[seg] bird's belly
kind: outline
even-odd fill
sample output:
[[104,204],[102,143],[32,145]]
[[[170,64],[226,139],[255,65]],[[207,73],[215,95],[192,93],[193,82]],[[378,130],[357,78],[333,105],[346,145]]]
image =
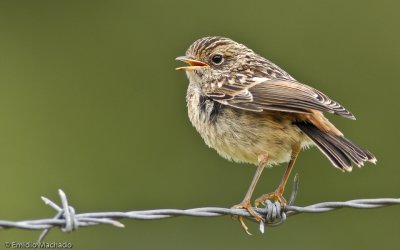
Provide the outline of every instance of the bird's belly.
[[[290,159],[292,148],[295,144],[299,143],[304,144],[307,140],[303,133],[294,125],[289,120],[281,119],[278,113],[274,113],[262,112],[260,113],[236,109],[231,107],[223,106],[217,111],[214,110],[213,116],[210,116],[211,112],[206,113],[196,112],[191,112],[189,104],[189,116],[192,123],[209,147],[213,148],[224,158],[238,162],[257,164],[259,155],[264,154],[268,154],[268,161],[269,165],[278,164],[284,162],[288,162]],[[198,113],[194,117],[193,113]]]
[[243,138],[248,135],[243,135],[241,140],[234,137],[239,134],[232,134],[231,133],[232,137],[230,137],[229,132],[225,133],[225,139],[219,139],[218,137],[210,138],[207,143],[210,147],[214,148],[221,156],[229,160],[237,162],[242,162],[254,164],[258,164],[258,155],[268,155],[268,165],[270,166],[284,162],[288,162],[290,159],[291,151],[291,147],[286,144],[281,144],[277,142],[271,137],[269,133],[264,131],[264,134],[255,140],[247,139]]
[[285,133],[284,129],[278,129],[268,126],[269,124],[245,128],[239,123],[233,121],[229,123],[216,123],[215,126],[209,128],[209,131],[203,134],[202,136],[206,143],[208,145],[216,150],[224,158],[238,162],[243,162],[257,164],[259,155],[267,154],[270,165],[289,161],[293,142],[293,138],[288,137]]

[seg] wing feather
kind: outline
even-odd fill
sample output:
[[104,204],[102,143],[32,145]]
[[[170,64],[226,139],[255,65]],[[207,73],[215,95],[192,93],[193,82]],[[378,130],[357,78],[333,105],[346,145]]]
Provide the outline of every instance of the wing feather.
[[352,113],[345,109],[344,107],[321,92],[309,86],[300,83],[293,80],[279,79],[267,80],[253,84],[248,85],[244,84],[237,84],[225,85],[206,94],[215,101],[238,108],[259,112],[263,110],[269,110],[300,113],[310,113],[314,110],[336,114],[351,119],[355,119]]

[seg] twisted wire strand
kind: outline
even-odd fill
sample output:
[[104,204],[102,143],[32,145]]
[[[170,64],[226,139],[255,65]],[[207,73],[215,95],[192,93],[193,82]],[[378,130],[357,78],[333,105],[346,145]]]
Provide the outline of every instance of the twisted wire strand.
[[[75,209],[69,205],[66,194],[60,188],[58,191],[61,201],[61,207],[49,199],[41,196],[43,201],[57,212],[53,218],[18,221],[12,221],[0,220],[0,229],[9,229],[13,228],[29,230],[42,230],[38,241],[42,242],[52,228],[56,227],[60,228],[64,232],[70,232],[80,227],[94,226],[100,224],[107,224],[122,228],[125,226],[117,220],[124,219],[154,220],[170,218],[180,216],[205,217],[212,217],[228,215],[232,215],[241,216],[253,220],[255,219],[244,209],[240,209],[213,207],[206,207],[187,209],[162,209],[135,211],[119,212],[105,212],[75,213]],[[298,191],[298,177],[296,174],[291,197],[287,206],[282,207],[280,203],[267,200],[264,207],[260,208],[254,208],[257,212],[261,214],[266,221],[260,223],[260,230],[263,234],[265,226],[271,227],[280,225],[285,222],[288,217],[303,213],[318,213],[327,212],[342,208],[347,208],[368,209],[400,204],[400,198],[359,199],[340,202],[322,202],[304,207],[292,206]]]

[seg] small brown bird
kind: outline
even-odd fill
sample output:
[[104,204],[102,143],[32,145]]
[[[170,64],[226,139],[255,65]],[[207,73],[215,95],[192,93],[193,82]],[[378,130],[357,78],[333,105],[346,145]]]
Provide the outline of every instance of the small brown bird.
[[[242,202],[234,207],[246,209],[257,221],[264,220],[251,206],[250,200],[257,182],[265,166],[271,166],[282,163],[289,162],[280,185],[274,192],[263,195],[254,201],[256,206],[268,199],[276,200],[285,205],[286,202],[282,195],[287,181],[296,159],[301,149],[315,144],[321,152],[329,159],[333,166],[343,171],[352,171],[352,162],[360,168],[366,160],[376,164],[376,158],[368,151],[356,145],[347,139],[343,135],[328,119],[324,117],[323,112],[331,113],[354,120],[353,114],[321,92],[297,81],[282,69],[245,46],[228,38],[220,37],[204,37],[194,42],[186,52],[186,56],[180,56],[175,59],[189,64],[189,66],[177,68],[177,70],[185,70],[189,79],[189,84],[186,97],[189,117],[191,122],[209,147],[213,148],[224,158],[238,162],[252,163],[259,166],[249,188]],[[239,218],[242,225],[247,232],[243,219]]]

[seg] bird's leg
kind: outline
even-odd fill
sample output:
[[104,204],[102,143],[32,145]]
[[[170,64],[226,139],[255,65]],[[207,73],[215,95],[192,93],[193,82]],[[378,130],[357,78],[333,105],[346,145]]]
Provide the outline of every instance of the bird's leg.
[[269,199],[273,199],[275,201],[279,201],[283,207],[284,206],[286,205],[286,201],[283,195],[286,184],[296,160],[301,148],[300,144],[297,144],[292,148],[291,159],[286,169],[285,173],[281,182],[277,189],[273,192],[271,193],[265,194],[255,200],[255,205],[256,207],[262,203]]
[[[244,208],[245,209],[254,217],[256,221],[260,221],[264,220],[261,215],[254,210],[251,205],[250,201],[254,190],[262,172],[266,164],[267,164],[268,158],[267,154],[263,154],[258,157],[258,166],[255,174],[246,194],[242,202],[232,207],[233,208],[240,209]],[[237,218],[240,222],[242,226],[246,233],[250,235],[248,228],[244,222],[243,217],[239,216],[234,216],[234,218]]]

